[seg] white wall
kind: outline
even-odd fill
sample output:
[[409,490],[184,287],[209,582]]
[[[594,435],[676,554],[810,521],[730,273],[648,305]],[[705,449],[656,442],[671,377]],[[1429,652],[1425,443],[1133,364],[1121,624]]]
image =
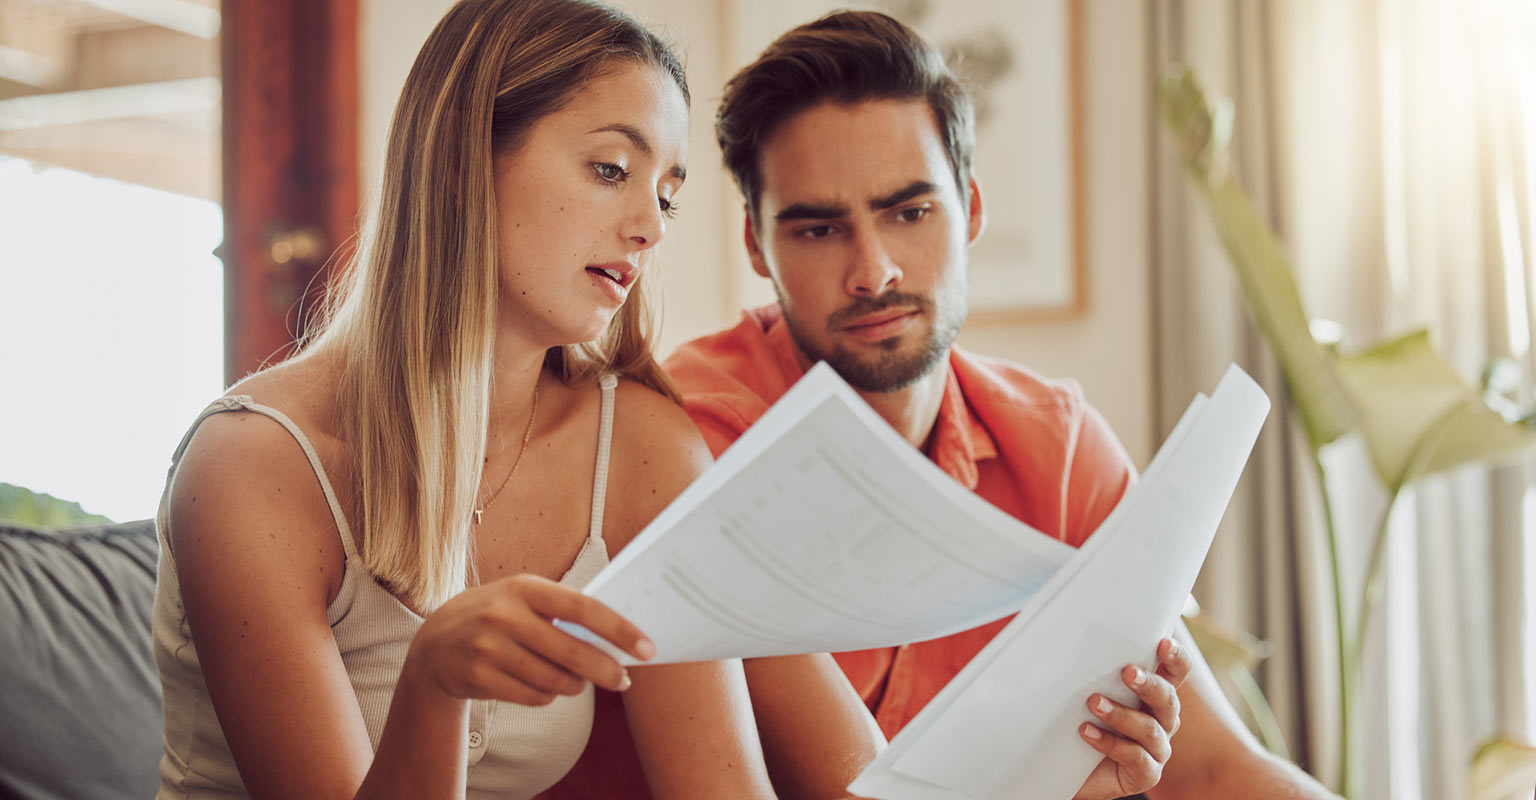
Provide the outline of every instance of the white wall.
[[437,22],[454,0],[360,0],[358,41],[360,86],[359,111],[361,117],[359,130],[365,203],[371,198],[378,183],[391,115],[416,54]]
[[1144,467],[1155,448],[1152,414],[1149,175],[1152,76],[1148,68],[1146,9],[1140,4],[1101,0],[1083,2],[1084,125],[1086,140],[1085,190],[1087,215],[1086,306],[1083,314],[1066,320],[986,326],[968,325],[960,340],[966,348],[1015,360],[1047,375],[1073,377],[1083,385],[1087,397],[1104,415],[1139,467]]
[[[1083,2],[1087,225],[1085,312],[1064,320],[966,326],[960,342],[969,349],[1017,360],[1046,375],[1075,377],[1121,437],[1135,461],[1143,466],[1152,452],[1148,204],[1150,89],[1144,8],[1115,0],[1090,0]],[[743,304],[771,299],[771,290],[748,269],[740,244],[741,204],[721,165],[710,129],[724,79],[755,55],[755,46],[736,39],[733,16],[740,0],[621,0],[620,4],[678,44],[686,58],[693,98],[688,184],[680,198],[683,211],[660,250],[665,314],[661,350],[734,322]],[[418,47],[451,0],[361,0],[362,148],[366,175],[375,175],[393,104]]]

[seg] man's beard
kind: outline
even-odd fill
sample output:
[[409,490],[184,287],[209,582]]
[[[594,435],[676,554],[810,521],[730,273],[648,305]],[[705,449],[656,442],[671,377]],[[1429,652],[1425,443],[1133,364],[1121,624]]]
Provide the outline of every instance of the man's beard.
[[963,301],[951,304],[951,308],[940,310],[933,299],[925,295],[896,291],[889,292],[877,298],[860,298],[829,316],[825,333],[832,335],[853,319],[891,308],[912,308],[933,321],[926,340],[914,353],[897,353],[903,341],[895,337],[875,343],[874,347],[887,351],[874,356],[863,355],[841,345],[833,345],[829,352],[818,345],[805,321],[800,319],[775,282],[775,287],[788,329],[797,346],[812,362],[825,361],[850,385],[861,391],[883,393],[902,390],[929,374],[944,361],[965,319],[966,306]]

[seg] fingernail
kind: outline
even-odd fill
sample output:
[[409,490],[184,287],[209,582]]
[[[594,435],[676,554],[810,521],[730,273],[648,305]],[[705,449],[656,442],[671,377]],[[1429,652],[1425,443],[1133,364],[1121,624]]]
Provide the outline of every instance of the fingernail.
[[653,658],[656,654],[656,647],[652,641],[647,638],[641,638],[636,645],[635,649],[637,654],[641,659],[646,660]]
[[1178,656],[1179,652],[1179,645],[1176,640],[1169,639],[1168,656],[1170,659]]
[[1099,729],[1092,725],[1085,725],[1083,731],[1083,735],[1088,738],[1094,740],[1100,739],[1102,735]]
[[1108,699],[1102,696],[1100,696],[1095,703],[1095,710],[1102,714],[1107,714],[1112,710],[1112,705]]
[[622,692],[631,687],[631,680],[627,672],[622,673],[620,682],[616,690]]
[[1140,668],[1135,668],[1132,681],[1131,683],[1133,688],[1139,688],[1145,684],[1146,680],[1146,673]]

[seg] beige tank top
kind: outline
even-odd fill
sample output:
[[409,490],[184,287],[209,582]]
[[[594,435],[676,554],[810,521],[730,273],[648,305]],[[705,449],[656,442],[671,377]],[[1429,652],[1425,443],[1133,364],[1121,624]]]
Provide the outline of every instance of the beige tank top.
[[[161,788],[156,798],[243,798],[247,796],[209,699],[183,608],[169,534],[170,487],[177,465],[196,429],[209,415],[227,411],[251,411],[273,418],[293,435],[311,463],[339,529],[346,559],[343,582],[326,612],[375,751],[409,643],[423,620],[371,577],[355,549],[350,530],[311,442],[285,414],[253,402],[249,396],[227,396],[216,401],[200,414],[176,449],[157,518],[161,549],[153,621],[154,648],[164,694],[164,754],[159,765]],[[533,707],[494,701],[472,701],[468,735],[468,798],[529,798],[552,785],[575,764],[590,733],[594,698],[590,684],[581,695],[560,697],[547,706]],[[609,562],[602,532],[616,377],[607,374],[600,381],[602,396],[589,536],[560,582],[581,588]]]

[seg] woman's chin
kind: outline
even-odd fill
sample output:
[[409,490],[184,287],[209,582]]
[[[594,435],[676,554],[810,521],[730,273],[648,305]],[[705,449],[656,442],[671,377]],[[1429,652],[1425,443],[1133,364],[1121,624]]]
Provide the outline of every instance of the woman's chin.
[[587,321],[563,327],[560,338],[560,345],[574,345],[595,342],[603,337],[607,331],[615,313],[605,310]]
[[515,338],[543,348],[589,343],[601,339],[608,329],[619,308],[607,307],[586,309],[579,312],[574,309],[548,310],[541,314],[530,308],[505,308],[502,317],[503,333],[514,333]]

